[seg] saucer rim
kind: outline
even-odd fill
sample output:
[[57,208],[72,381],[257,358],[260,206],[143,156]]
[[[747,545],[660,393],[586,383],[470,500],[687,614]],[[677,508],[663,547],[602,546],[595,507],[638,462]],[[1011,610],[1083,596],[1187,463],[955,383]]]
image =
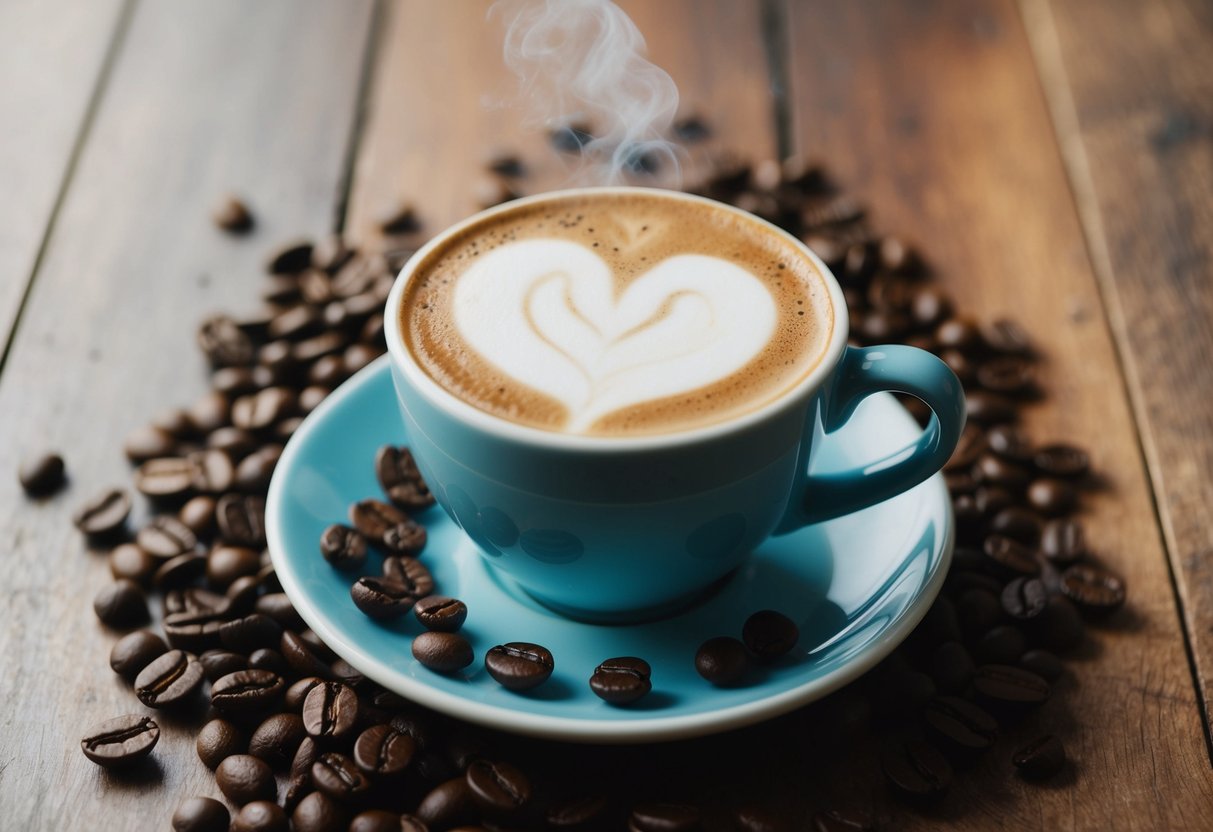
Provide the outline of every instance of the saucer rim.
[[[941,589],[953,555],[955,524],[942,475],[937,473],[923,483],[933,487],[924,490],[924,500],[933,489],[945,508],[940,560],[934,574],[898,619],[861,653],[823,675],[788,690],[748,702],[723,709],[679,716],[600,720],[530,713],[472,700],[433,687],[384,665],[341,633],[327,625],[285,558],[282,534],[285,481],[308,437],[342,402],[380,373],[390,373],[390,356],[384,355],[363,368],[333,391],[304,420],[285,447],[269,486],[265,512],[267,547],[281,586],[302,619],[333,651],[373,681],[417,703],[448,715],[506,732],[553,740],[606,744],[673,741],[729,731],[771,719],[826,696],[859,678],[891,653],[921,621]],[[904,419],[913,421],[909,413],[897,404]]]

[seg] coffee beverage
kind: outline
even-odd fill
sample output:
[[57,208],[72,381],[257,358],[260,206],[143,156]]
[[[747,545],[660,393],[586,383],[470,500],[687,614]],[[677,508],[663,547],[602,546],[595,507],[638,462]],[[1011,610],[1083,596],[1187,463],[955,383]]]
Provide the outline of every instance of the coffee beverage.
[[399,314],[403,338],[416,363],[438,384],[470,405],[509,421],[558,432],[599,436],[638,436],[682,431],[726,421],[766,405],[794,387],[822,360],[835,323],[826,281],[800,247],[758,220],[722,206],[652,192],[581,192],[525,203],[472,223],[422,256],[404,292]]

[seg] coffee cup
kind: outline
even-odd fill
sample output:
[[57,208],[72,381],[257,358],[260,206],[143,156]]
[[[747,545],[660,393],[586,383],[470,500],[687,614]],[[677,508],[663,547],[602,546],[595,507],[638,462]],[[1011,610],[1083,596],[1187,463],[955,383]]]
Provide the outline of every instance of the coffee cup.
[[[630,621],[659,616],[690,603],[736,570],[763,539],[871,506],[905,491],[939,471],[955,448],[965,421],[963,389],[950,368],[930,353],[903,345],[848,347],[848,317],[842,290],[824,263],[801,241],[755,216],[706,198],[656,189],[592,188],[530,196],[478,214],[435,236],[404,265],[386,304],[385,331],[397,397],[415,460],[439,504],[478,546],[486,563],[543,604],[564,615],[591,621]],[[897,454],[842,473],[810,473],[814,458],[867,395],[887,391],[911,394],[934,412],[920,439]]]

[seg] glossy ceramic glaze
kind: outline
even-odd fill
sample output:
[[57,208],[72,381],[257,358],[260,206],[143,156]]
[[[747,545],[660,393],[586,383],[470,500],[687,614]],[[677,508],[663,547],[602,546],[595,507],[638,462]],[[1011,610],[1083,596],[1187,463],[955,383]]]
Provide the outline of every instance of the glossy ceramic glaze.
[[[856,678],[899,644],[925,612],[940,587],[952,549],[950,503],[940,475],[876,506],[763,542],[748,561],[702,601],[676,615],[639,625],[598,625],[568,620],[535,602],[477,552],[475,545],[437,506],[418,515],[430,532],[423,558],[442,593],[463,598],[470,610],[463,632],[473,644],[477,661],[463,673],[440,677],[412,659],[409,639],[422,629],[411,616],[387,625],[374,622],[356,610],[348,594],[354,576],[333,570],[318,553],[317,538],[326,524],[344,521],[349,503],[379,493],[372,460],[380,444],[410,444],[393,404],[394,392],[386,360],[379,360],[334,392],[303,424],[288,445],[274,475],[266,512],[271,555],[284,588],[307,623],[342,657],[382,685],[424,705],[467,720],[519,733],[586,742],[637,742],[667,740],[720,731],[766,719],[812,701]],[[697,676],[692,661],[698,645],[711,635],[738,634],[747,615],[764,607],[778,609],[799,623],[802,638],[791,656],[776,665],[756,670],[744,686],[717,689]],[[876,395],[862,403],[847,425],[824,441],[813,473],[852,468],[888,455],[922,434],[907,413],[889,395]],[[508,692],[487,676],[482,663],[487,648],[508,641],[534,641],[551,648],[557,663],[552,679],[528,695]],[[653,692],[633,708],[612,707],[594,696],[586,683],[598,662],[619,655],[641,655],[653,665]],[[382,559],[372,552],[363,572],[377,574]]]

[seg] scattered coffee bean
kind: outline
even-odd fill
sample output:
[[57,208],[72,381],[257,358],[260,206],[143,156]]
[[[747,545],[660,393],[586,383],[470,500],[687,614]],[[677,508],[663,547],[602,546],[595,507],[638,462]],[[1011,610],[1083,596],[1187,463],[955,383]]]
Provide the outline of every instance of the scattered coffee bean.
[[289,820],[286,812],[282,807],[270,801],[254,801],[243,806],[232,823],[231,832],[289,832]]
[[214,529],[216,501],[214,497],[204,495],[200,495],[190,499],[183,505],[178,514],[178,519],[196,535],[207,535]]
[[204,678],[203,668],[194,657],[180,650],[172,650],[156,658],[137,674],[134,685],[136,695],[144,705],[157,709],[171,707],[182,703],[198,690]]
[[212,683],[223,677],[235,672],[248,669],[248,663],[246,657],[236,653],[223,650],[206,650],[198,658],[199,662],[203,667],[205,678]]
[[85,756],[94,763],[110,769],[126,766],[145,758],[157,744],[160,734],[159,726],[150,717],[141,715],[127,715],[108,720],[97,726],[81,740],[81,748]]
[[274,801],[277,789],[273,773],[268,764],[256,757],[246,754],[236,754],[226,758],[220,763],[215,772],[216,784],[227,799],[237,806],[260,800]]
[[1032,481],[1027,490],[1027,498],[1032,507],[1046,516],[1053,517],[1069,512],[1073,509],[1077,501],[1077,492],[1073,485],[1066,481],[1046,477]]
[[1028,577],[1035,576],[1039,570],[1033,551],[1026,546],[1006,536],[996,534],[986,538],[983,545],[983,551],[986,555],[989,568],[998,574],[1007,577]]
[[103,587],[94,598],[93,607],[98,619],[107,626],[117,629],[124,629],[139,625],[148,619],[148,612],[146,598],[139,586],[129,579],[119,579]]
[[744,643],[732,637],[722,636],[709,639],[699,647],[694,660],[696,669],[700,676],[715,685],[726,686],[735,684],[742,678],[749,666],[749,659]]
[[208,581],[217,588],[226,588],[239,577],[256,574],[261,567],[260,554],[252,548],[226,545],[217,545],[206,556],[206,573]]
[[1043,582],[1036,578],[1021,577],[1013,580],[1004,587],[1001,597],[1003,610],[1014,619],[1025,621],[1036,618],[1044,612],[1048,598],[1047,590]]
[[193,531],[173,515],[161,515],[152,519],[136,533],[136,544],[150,555],[164,560],[193,551],[197,543],[197,538]]
[[168,646],[160,636],[150,630],[137,630],[124,636],[115,643],[110,654],[110,666],[117,673],[132,682],[148,664],[168,651]]
[[1023,746],[1014,752],[1011,760],[1022,777],[1032,780],[1041,780],[1050,778],[1059,772],[1066,763],[1066,755],[1063,743],[1055,735],[1044,735]]
[[94,538],[105,538],[116,533],[124,527],[131,510],[131,501],[129,495],[123,489],[113,488],[102,492],[82,505],[73,516],[73,524],[86,536]]
[[312,766],[311,777],[313,785],[318,789],[338,801],[344,803],[354,802],[368,792],[371,785],[370,781],[348,756],[339,753],[329,752],[319,756]]
[[953,777],[952,767],[941,753],[932,746],[919,740],[893,741],[886,748],[881,757],[882,769],[889,783],[900,797],[913,802],[937,800],[950,788]]
[[1014,664],[1027,648],[1027,640],[1022,631],[1015,626],[1001,625],[992,628],[982,635],[974,647],[974,654],[979,662],[994,664]]
[[591,690],[598,696],[611,704],[624,705],[637,701],[651,690],[651,666],[642,659],[634,657],[619,657],[606,660],[598,665],[589,682]]
[[291,828],[296,832],[341,832],[346,829],[348,813],[341,805],[323,792],[316,791],[305,795],[291,814]]
[[214,210],[212,216],[215,225],[224,231],[235,234],[239,234],[251,230],[254,224],[254,218],[247,205],[240,198],[233,195],[227,195],[222,199]]
[[205,573],[206,559],[198,554],[186,553],[169,559],[160,564],[153,576],[153,585],[161,591],[184,587],[194,582]]
[[546,681],[551,675],[554,669],[554,659],[551,652],[541,645],[524,642],[512,642],[490,648],[485,655],[485,667],[490,676],[505,688],[516,691],[530,690]]
[[350,735],[356,725],[359,707],[358,698],[351,688],[341,682],[324,682],[311,689],[305,697],[302,709],[302,716],[307,734],[313,738],[336,739]]
[[19,481],[26,494],[33,497],[46,496],[58,490],[65,480],[65,463],[60,455],[50,452],[30,456],[20,464],[18,472]]
[[196,751],[201,761],[209,768],[213,770],[226,758],[235,754],[244,753],[247,747],[245,739],[240,730],[232,723],[224,719],[216,718],[209,721],[201,728],[196,739]]
[[856,810],[846,810],[832,809],[816,813],[813,819],[815,832],[876,832],[877,828],[873,819],[868,813]]
[[277,713],[269,716],[255,729],[250,738],[248,746],[248,753],[263,760],[276,770],[284,770],[291,764],[300,744],[307,734],[300,716],[288,713]]
[[366,615],[377,620],[389,620],[399,618],[410,610],[417,599],[410,586],[393,578],[378,578],[365,576],[358,579],[351,588],[351,597],[355,605]]
[[1058,443],[1041,448],[1034,457],[1035,466],[1040,473],[1046,476],[1067,479],[1075,479],[1083,476],[1088,472],[1090,463],[1086,452],[1074,446]]
[[746,646],[755,657],[762,661],[771,661],[785,655],[793,649],[799,637],[799,632],[795,623],[785,615],[773,610],[764,610],[752,614],[743,625],[742,638]]
[[397,555],[384,558],[382,569],[384,577],[403,583],[417,599],[430,595],[434,588],[434,582],[432,576],[423,564],[415,558]]
[[365,537],[355,529],[339,524],[332,524],[325,529],[320,538],[320,549],[324,559],[337,568],[346,571],[358,571],[366,560],[367,545]]
[[413,608],[414,615],[421,624],[428,630],[439,632],[455,632],[463,625],[467,615],[467,607],[461,600],[443,596],[431,595],[417,601]]
[[158,566],[157,561],[149,554],[133,543],[123,543],[111,550],[108,559],[111,574],[116,579],[128,579],[144,587],[148,584]]
[[701,813],[697,808],[684,804],[662,803],[643,803],[634,807],[629,817],[628,832],[692,832],[701,828]]
[[387,724],[379,724],[366,729],[356,740],[353,749],[353,760],[360,769],[368,774],[381,776],[397,774],[408,768],[416,751],[416,741],[409,735],[400,731]]
[[974,677],[973,685],[979,699],[988,703],[992,706],[1033,706],[1041,704],[1048,698],[1050,691],[1049,685],[1044,679],[1029,671],[1017,667],[1000,664],[987,664],[979,667]]
[[211,687],[211,705],[217,712],[227,715],[242,715],[264,711],[275,704],[285,690],[285,683],[280,675],[270,670],[250,667],[250,669],[233,672],[216,680]]
[[941,696],[929,703],[923,710],[923,718],[934,739],[943,747],[963,755],[988,749],[994,744],[998,733],[996,720],[981,708],[963,699],[953,696]]
[[171,821],[174,832],[228,832],[231,821],[228,809],[220,802],[214,799],[205,797],[192,797],[183,802],[173,814]]
[[1041,536],[1041,549],[1046,558],[1057,564],[1068,565],[1077,561],[1086,555],[1085,535],[1080,521],[1072,519],[1054,519],[1044,525]]
[[529,802],[531,795],[531,786],[527,777],[518,769],[510,764],[479,759],[469,765],[466,772],[466,779],[474,800],[487,810],[494,813],[507,813],[519,810]]
[[472,648],[467,639],[456,633],[426,631],[414,638],[412,645],[412,655],[425,667],[438,673],[453,673],[470,665],[474,658]]
[[1123,581],[1111,572],[1092,566],[1077,565],[1069,567],[1062,575],[1061,590],[1074,604],[1084,614],[1094,617],[1108,615],[1123,606],[1125,599],[1125,589]]
[[264,499],[258,496],[229,494],[221,497],[216,507],[216,519],[220,536],[225,542],[233,545],[250,547],[259,549],[265,545],[264,512],[265,506]]

